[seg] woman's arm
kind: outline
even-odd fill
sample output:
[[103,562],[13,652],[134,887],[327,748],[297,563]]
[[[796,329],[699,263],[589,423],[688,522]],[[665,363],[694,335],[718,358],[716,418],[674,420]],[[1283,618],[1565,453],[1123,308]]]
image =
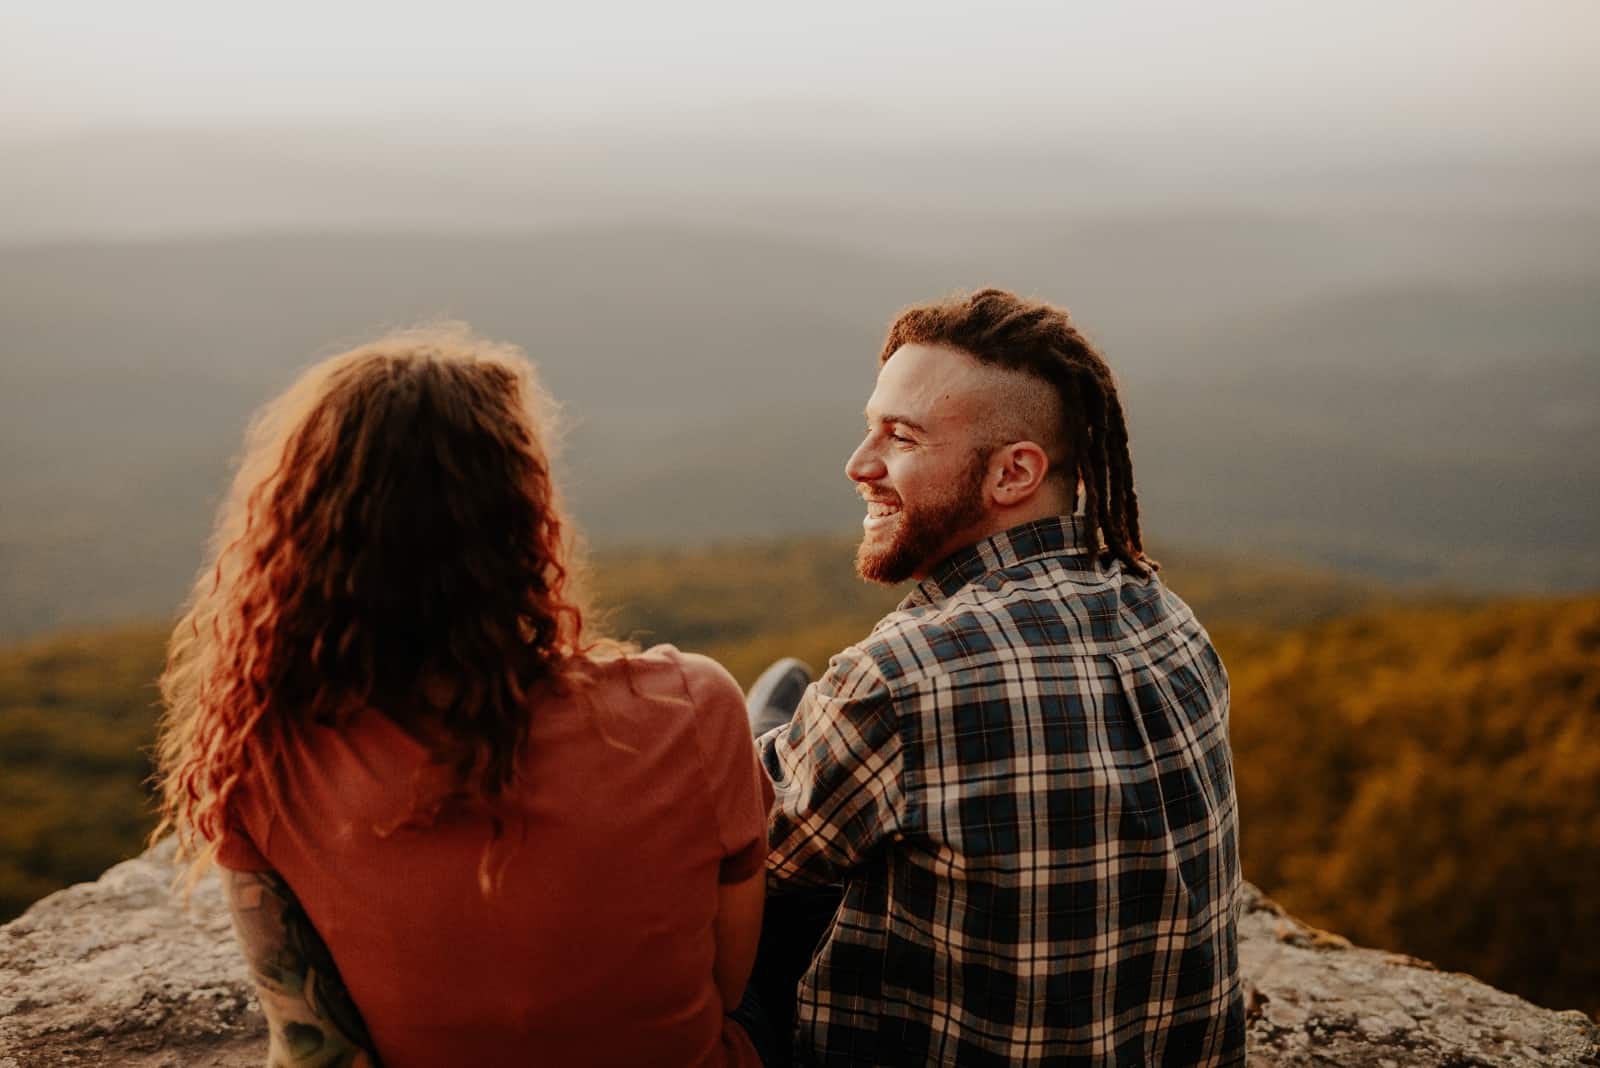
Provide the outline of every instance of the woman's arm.
[[754,875],[744,881],[719,885],[718,909],[714,926],[715,949],[714,976],[726,1013],[738,1005],[750,976],[759,946],[766,887],[765,869],[761,866]]
[[240,947],[247,961],[269,1028],[268,1068],[378,1068],[380,1063],[365,1025],[334,964],[332,957],[287,883],[275,872],[248,873],[221,869],[222,880]]

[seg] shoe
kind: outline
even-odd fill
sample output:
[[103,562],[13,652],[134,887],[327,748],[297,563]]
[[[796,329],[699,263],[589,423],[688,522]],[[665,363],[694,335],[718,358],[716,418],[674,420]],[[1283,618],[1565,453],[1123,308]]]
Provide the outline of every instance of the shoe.
[[813,673],[807,664],[793,657],[776,661],[764,671],[747,693],[747,713],[753,734],[757,736],[789,722],[802,696],[813,679]]

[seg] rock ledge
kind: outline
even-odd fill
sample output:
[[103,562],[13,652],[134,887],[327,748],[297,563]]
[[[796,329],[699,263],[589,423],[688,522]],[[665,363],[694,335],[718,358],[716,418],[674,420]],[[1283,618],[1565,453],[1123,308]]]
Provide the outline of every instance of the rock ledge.
[[[265,1060],[264,1026],[233,938],[216,877],[202,881],[186,914],[169,890],[174,874],[169,843],[107,871],[101,879],[52,894],[0,930],[0,1068],[114,1064],[131,1068],[258,1068]],[[1241,927],[1241,957],[1248,985],[1251,1068],[1314,1066],[1461,1068],[1496,1066],[1600,1068],[1600,1031],[1583,1013],[1548,1011],[1463,975],[1444,973],[1410,957],[1353,947],[1345,939],[1302,925],[1254,888],[1247,885]]]

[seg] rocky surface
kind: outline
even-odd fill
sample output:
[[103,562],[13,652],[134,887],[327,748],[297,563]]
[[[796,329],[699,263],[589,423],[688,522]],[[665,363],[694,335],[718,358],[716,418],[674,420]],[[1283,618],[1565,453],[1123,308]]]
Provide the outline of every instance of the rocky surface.
[[[202,881],[186,913],[169,890],[173,877],[169,845],[110,869],[100,880],[55,893],[0,930],[0,1068],[111,1064],[145,1068],[258,1068],[265,1060],[264,1027],[233,940],[217,881]],[[1250,1068],[1313,1066],[1472,1068],[1479,1066],[1600,1066],[1600,1032],[1582,1013],[1548,1011],[1462,975],[1443,973],[1409,957],[1352,947],[1344,939],[1301,925],[1253,888],[1247,887],[1241,931],[1250,1020]]]
[[113,867],[96,882],[76,885],[39,901],[21,917],[0,928],[0,1068],[101,1064],[156,1068],[259,1067],[265,1063],[265,1027],[234,940],[219,882],[212,875],[197,886],[187,913],[172,892],[171,840],[145,855]]
[[1240,929],[1242,970],[1246,978],[1249,1027],[1249,1068],[1324,1066],[1475,1068],[1482,1066],[1590,1066],[1600,1068],[1600,1030],[1584,1013],[1546,1010],[1465,975],[1438,971],[1427,963],[1407,956],[1354,947],[1344,938],[1305,926],[1285,913],[1275,902],[1247,883]]

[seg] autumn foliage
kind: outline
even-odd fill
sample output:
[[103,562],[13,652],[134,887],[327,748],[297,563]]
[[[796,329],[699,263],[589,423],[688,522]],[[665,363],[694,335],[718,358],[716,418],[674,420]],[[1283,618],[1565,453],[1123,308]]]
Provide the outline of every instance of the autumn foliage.
[[[1363,943],[1395,949],[1473,974],[1549,1006],[1600,1011],[1600,671],[1600,597],[1420,604],[1320,574],[1161,552],[1165,579],[1194,604],[1216,639],[1233,680],[1233,734],[1245,873],[1302,918]],[[136,853],[154,820],[145,788],[165,627],[153,625],[53,636],[0,651],[0,921],[15,916],[33,899]],[[853,578],[847,541],[823,540],[678,552],[609,553],[595,563],[593,588],[611,632],[645,642],[669,641],[719,657],[747,685],[771,658],[794,654],[821,666],[829,654],[863,635],[898,596]]]
[[1233,681],[1233,734],[1246,874],[1302,918],[1365,943],[1401,950],[1451,969],[1469,971],[1552,1007],[1600,1011],[1600,680],[1600,596],[1581,599],[1492,603],[1471,609],[1399,609],[1341,619],[1273,638],[1218,635]]

